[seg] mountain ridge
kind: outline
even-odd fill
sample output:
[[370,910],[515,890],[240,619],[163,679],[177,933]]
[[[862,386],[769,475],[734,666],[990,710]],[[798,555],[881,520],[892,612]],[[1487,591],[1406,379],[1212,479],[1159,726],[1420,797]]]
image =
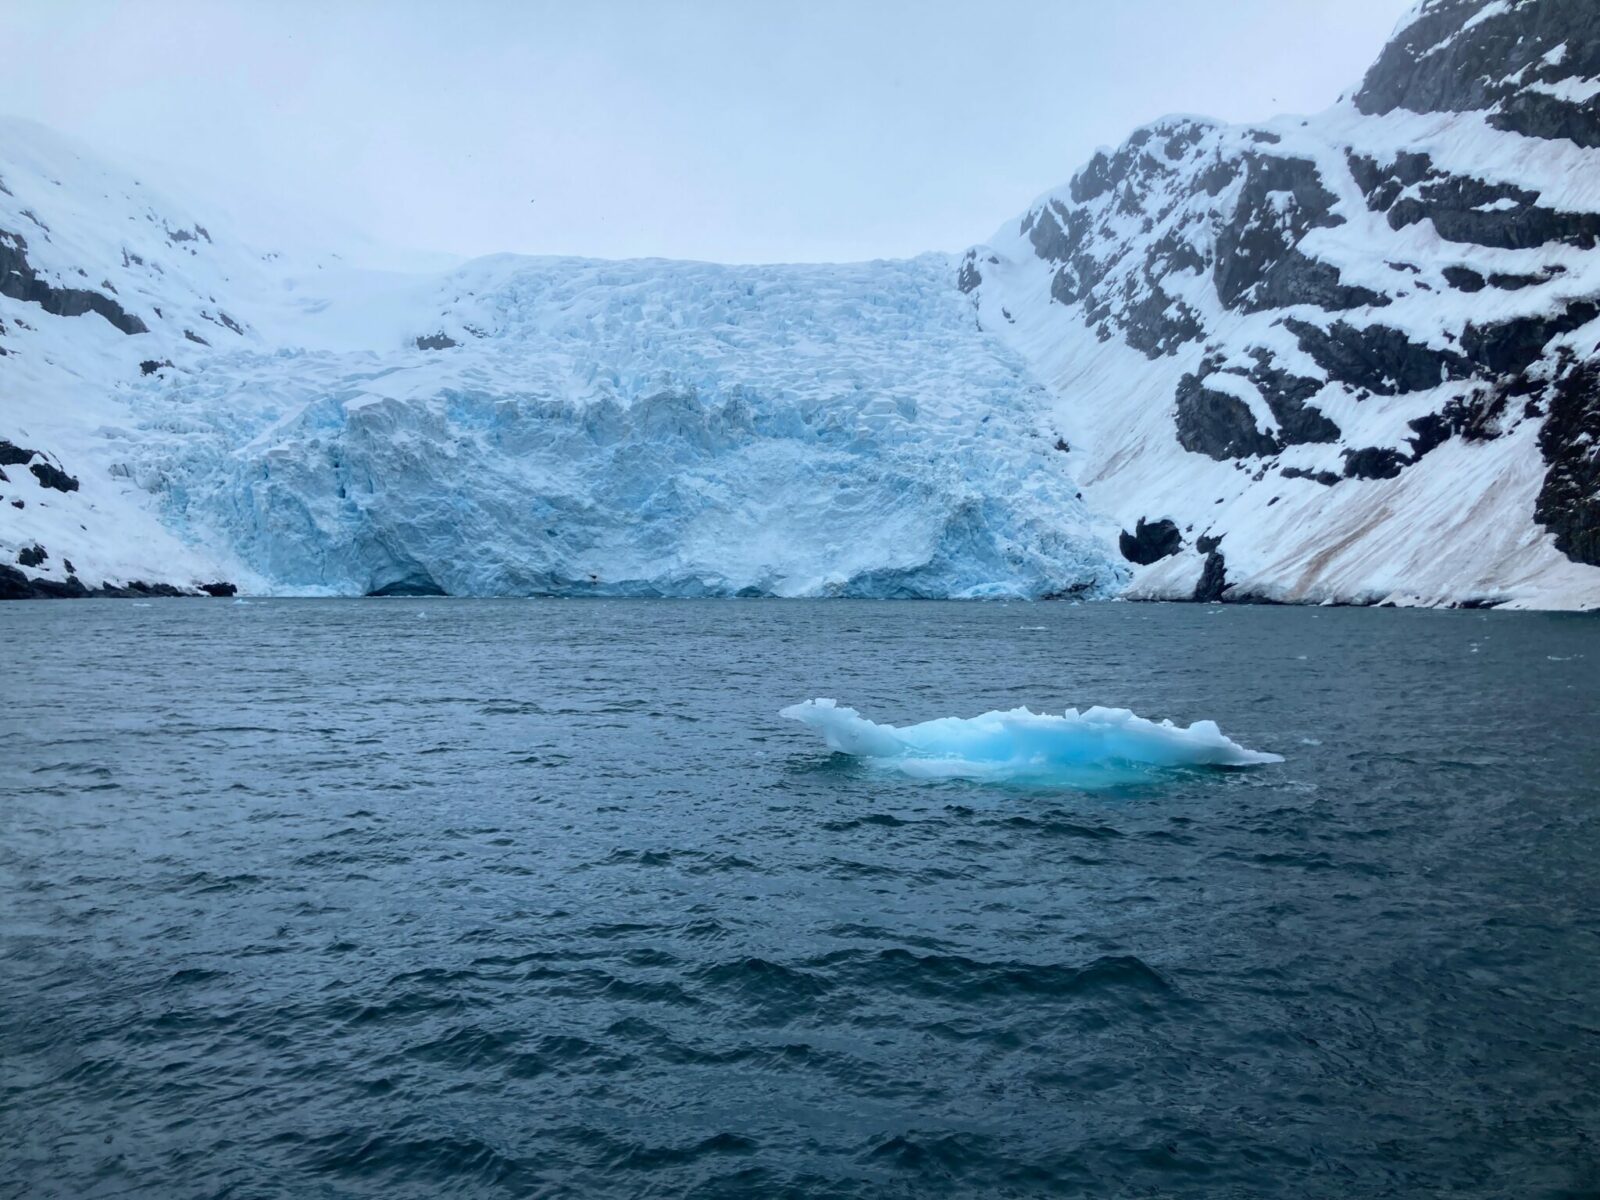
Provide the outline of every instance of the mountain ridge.
[[[1155,598],[1358,603],[1509,603],[1539,607],[1595,607],[1597,501],[1591,444],[1600,290],[1600,160],[1564,134],[1576,119],[1600,124],[1594,110],[1570,106],[1539,126],[1514,100],[1536,86],[1552,94],[1587,89],[1600,37],[1596,14],[1560,0],[1429,0],[1409,14],[1359,90],[1323,114],[1236,126],[1184,117],[1158,120],[1104,152],[964,261],[959,281],[987,325],[1004,333],[1052,389],[1089,500],[1113,510],[1132,540],[1137,527],[1175,531],[1159,561],[1137,563],[1130,594]],[[1461,63],[1489,64],[1520,82],[1479,81]],[[1439,75],[1425,60],[1448,53],[1454,66]],[[1429,112],[1402,107],[1419,88]]]

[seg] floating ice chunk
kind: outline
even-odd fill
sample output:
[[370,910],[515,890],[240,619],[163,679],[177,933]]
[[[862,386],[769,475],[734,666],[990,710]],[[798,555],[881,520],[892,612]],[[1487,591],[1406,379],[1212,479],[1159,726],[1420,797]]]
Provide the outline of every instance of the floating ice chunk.
[[1026,708],[989,712],[975,718],[941,718],[901,728],[873,722],[831,699],[816,699],[782,709],[779,715],[803,722],[820,733],[830,749],[922,778],[964,778],[1086,782],[1092,777],[1106,781],[1133,768],[1210,766],[1231,767],[1283,762],[1282,756],[1247,749],[1224,736],[1214,721],[1198,721],[1185,729],[1169,721],[1153,722],[1124,709],[1094,707],[1082,712],[1070,708],[1062,715],[1036,714]]

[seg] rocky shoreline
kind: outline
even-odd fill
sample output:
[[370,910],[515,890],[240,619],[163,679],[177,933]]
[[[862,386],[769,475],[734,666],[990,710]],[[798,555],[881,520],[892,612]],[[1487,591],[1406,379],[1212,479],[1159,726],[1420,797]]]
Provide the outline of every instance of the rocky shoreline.
[[196,585],[187,589],[172,584],[160,583],[151,584],[136,580],[120,585],[102,583],[99,587],[89,588],[75,575],[69,575],[65,581],[29,576],[15,567],[0,565],[0,600],[124,598],[135,599],[158,597],[167,598],[225,598],[235,596],[238,590],[235,584],[222,581]]

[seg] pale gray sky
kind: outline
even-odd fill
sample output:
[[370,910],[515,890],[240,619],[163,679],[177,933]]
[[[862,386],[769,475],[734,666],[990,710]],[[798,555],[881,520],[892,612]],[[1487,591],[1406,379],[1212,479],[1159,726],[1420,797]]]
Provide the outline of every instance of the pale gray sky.
[[1359,78],[1411,0],[675,0],[436,0],[0,0],[0,109],[73,133],[113,159],[167,168],[166,180],[265,197],[366,230],[379,241],[472,255],[496,251],[689,257],[738,262],[844,260],[958,249],[985,238],[1042,191],[1064,182],[1098,145],[1119,142],[1135,125],[1173,111],[1240,120],[1323,109]]

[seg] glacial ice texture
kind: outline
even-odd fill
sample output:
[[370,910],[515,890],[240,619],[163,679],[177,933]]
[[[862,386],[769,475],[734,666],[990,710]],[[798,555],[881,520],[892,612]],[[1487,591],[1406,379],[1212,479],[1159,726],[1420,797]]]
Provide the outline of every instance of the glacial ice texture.
[[1116,783],[1149,768],[1238,767],[1283,762],[1282,756],[1248,749],[1224,736],[1215,722],[1202,719],[1185,728],[1168,721],[1153,722],[1124,709],[1093,707],[1082,712],[1069,708],[1063,715],[1037,714],[1024,707],[967,718],[945,717],[904,727],[875,723],[831,699],[817,699],[784,708],[779,715],[800,721],[819,733],[830,749],[917,778],[949,778],[1075,785]]
[[[461,267],[382,349],[231,353],[203,359],[183,380],[148,389],[134,469],[181,533],[229,549],[275,591],[351,594],[393,589],[455,594],[738,595],[897,597],[1028,597],[1113,594],[1127,572],[1091,525],[1065,461],[1037,426],[1042,397],[1018,359],[978,326],[969,303],[949,285],[954,262],[939,257],[839,266],[733,267],[691,263],[492,258]],[[415,340],[438,333],[452,346],[427,352]]]

